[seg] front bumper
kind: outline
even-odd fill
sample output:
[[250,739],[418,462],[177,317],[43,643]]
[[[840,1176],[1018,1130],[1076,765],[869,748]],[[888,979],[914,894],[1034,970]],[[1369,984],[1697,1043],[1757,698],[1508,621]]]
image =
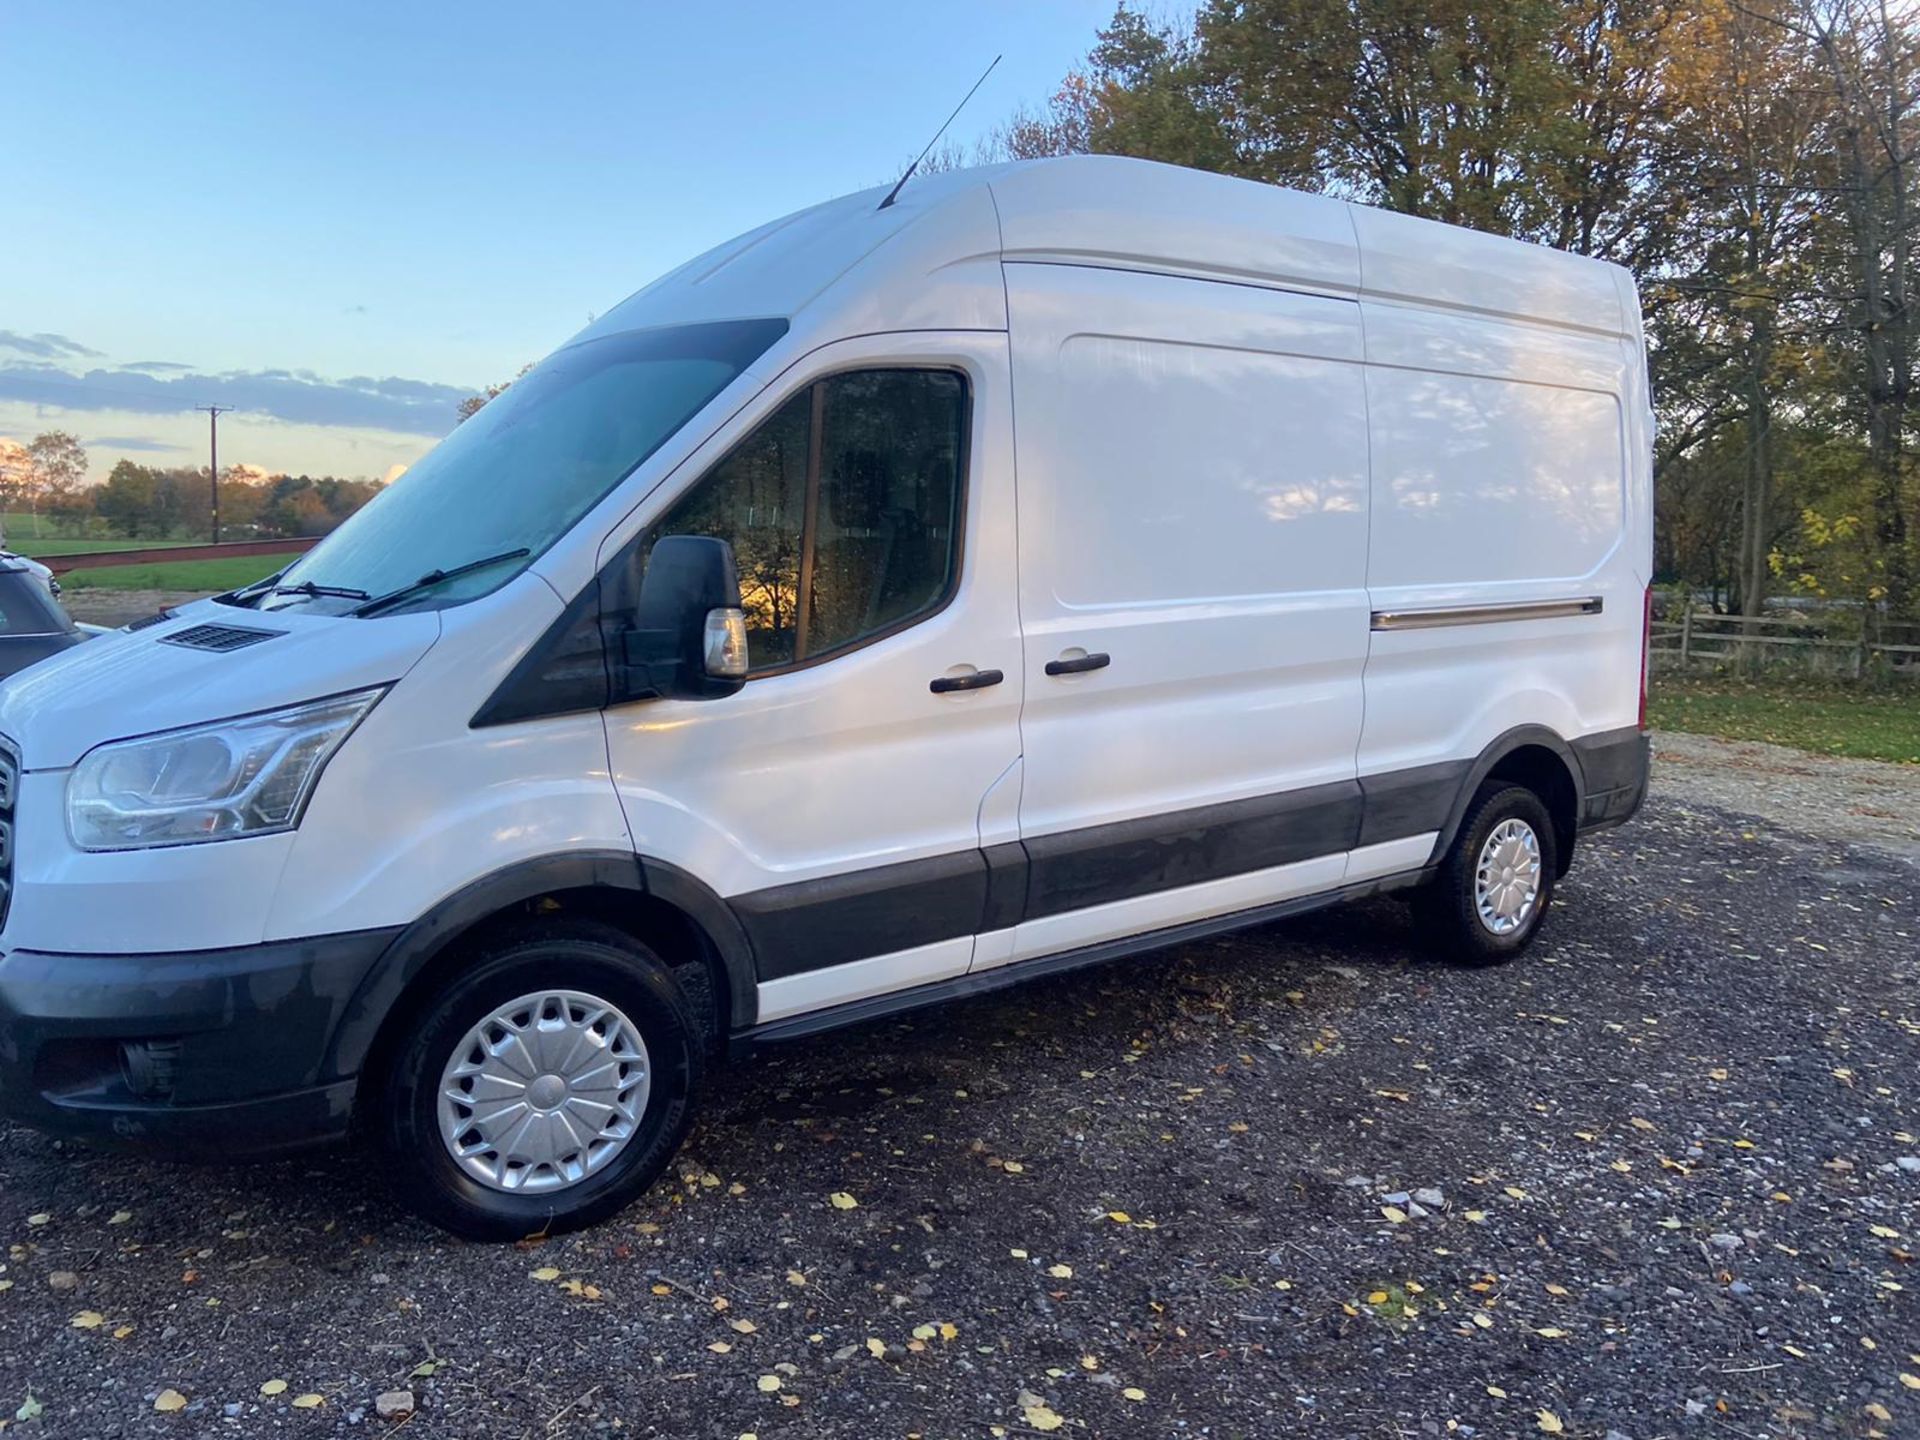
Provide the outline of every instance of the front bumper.
[[329,1043],[354,994],[397,932],[390,929],[200,952],[114,956],[53,954],[21,950],[0,957],[0,1115],[51,1133],[186,1158],[222,1159],[283,1153],[343,1137],[349,1128],[357,1076],[328,1073]]

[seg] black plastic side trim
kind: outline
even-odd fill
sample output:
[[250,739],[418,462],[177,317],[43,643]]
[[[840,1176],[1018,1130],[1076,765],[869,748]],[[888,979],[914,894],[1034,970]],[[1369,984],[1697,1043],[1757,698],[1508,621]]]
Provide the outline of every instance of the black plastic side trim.
[[731,903],[752,945],[762,982],[976,933],[982,930],[988,895],[988,861],[978,848],[919,860],[902,862],[735,896]]
[[1472,768],[1472,762],[1462,760],[1436,763],[1393,772],[1364,776],[1359,781],[1365,801],[1358,845],[1367,846],[1442,829],[1448,821],[1465,780]]
[[1584,785],[1577,829],[1582,834],[1622,824],[1634,816],[1644,801],[1650,778],[1650,738],[1636,727],[1627,728],[1581,737],[1571,743],[1582,768]]
[[995,845],[982,851],[988,870],[988,887],[982,933],[1010,928],[1024,917],[1027,901],[1028,859],[1025,846],[1017,840]]
[[1345,902],[1418,885],[1431,873],[1424,869],[1138,935],[849,1003],[768,1023],[732,1037],[732,1050],[738,1055],[767,1044],[802,1038],[955,999],[987,993],[1036,980],[1310,912]]
[[1281,793],[1025,840],[1030,867],[1025,918],[1038,918],[1354,849],[1361,829],[1362,790],[1355,781],[1343,781]]

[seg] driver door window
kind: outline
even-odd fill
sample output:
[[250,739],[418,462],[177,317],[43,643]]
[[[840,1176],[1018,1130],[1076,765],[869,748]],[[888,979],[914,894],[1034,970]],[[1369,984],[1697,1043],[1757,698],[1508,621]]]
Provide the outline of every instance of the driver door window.
[[770,673],[827,658],[897,631],[939,610],[950,598],[957,579],[968,399],[964,378],[948,370],[886,368],[837,374],[813,383],[760,425],[672,506],[646,537],[646,547],[662,535],[687,534],[721,537],[733,546],[749,628],[750,675]]

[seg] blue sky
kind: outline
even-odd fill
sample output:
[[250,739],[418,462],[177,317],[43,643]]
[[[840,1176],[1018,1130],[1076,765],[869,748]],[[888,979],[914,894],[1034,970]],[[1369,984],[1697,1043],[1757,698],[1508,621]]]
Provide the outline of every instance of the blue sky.
[[1006,57],[949,136],[967,144],[1021,104],[1042,104],[1112,13],[1114,0],[1035,0],[654,4],[148,4],[9,0],[0,15],[0,172],[9,220],[0,233],[0,437],[64,427],[88,442],[96,476],[124,455],[154,464],[205,463],[203,402],[243,407],[222,421],[222,464],[375,476],[417,457],[450,422],[457,397],[514,372],[664,269],[765,219],[889,177],[912,157],[996,52]]

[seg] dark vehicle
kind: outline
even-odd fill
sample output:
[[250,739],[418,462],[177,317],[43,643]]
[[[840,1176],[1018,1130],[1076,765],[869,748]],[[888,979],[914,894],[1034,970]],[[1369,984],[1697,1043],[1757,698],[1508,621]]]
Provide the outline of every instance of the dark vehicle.
[[0,679],[10,676],[42,659],[81,642],[87,638],[54,597],[48,585],[28,563],[14,556],[0,557]]

